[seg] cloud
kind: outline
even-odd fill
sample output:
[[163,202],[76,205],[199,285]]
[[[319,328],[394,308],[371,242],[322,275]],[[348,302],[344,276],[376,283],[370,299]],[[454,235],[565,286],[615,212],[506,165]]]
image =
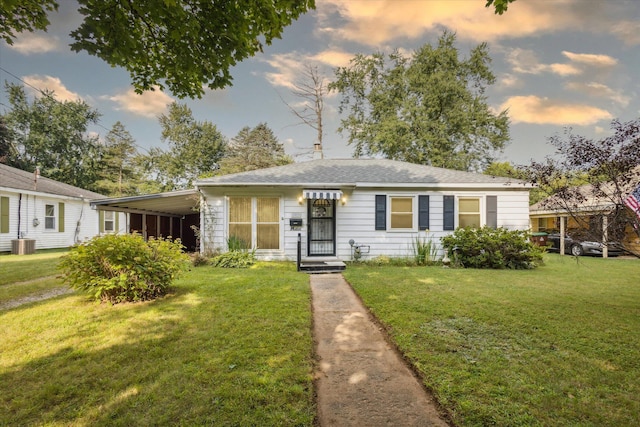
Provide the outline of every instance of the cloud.
[[554,74],[562,76],[577,75],[582,74],[583,71],[571,64],[564,64],[557,63],[551,64],[545,68]]
[[328,49],[312,55],[304,54],[296,51],[288,53],[272,55],[266,62],[276,71],[264,73],[265,78],[274,86],[287,88],[294,91],[296,82],[300,80],[304,72],[305,65],[318,66],[318,72],[328,78],[333,75],[333,70],[335,67],[348,65],[349,61],[354,55],[340,50],[334,50]]
[[640,21],[622,21],[617,23],[611,28],[611,32],[617,36],[626,46],[640,45]]
[[571,90],[586,94],[593,97],[609,99],[619,104],[623,107],[627,107],[631,101],[631,97],[625,95],[620,92],[614,90],[603,84],[595,82],[584,83],[576,82],[571,82],[566,85],[567,88]]
[[514,75],[509,73],[506,73],[502,75],[497,79],[497,84],[499,88],[512,88],[521,86],[522,83],[518,77]]
[[540,62],[533,50],[515,48],[505,54],[505,59],[510,66],[513,72],[523,74],[535,74],[550,73],[562,76],[582,75],[585,71],[593,72],[595,70],[605,70],[614,67],[618,64],[618,60],[608,55],[589,54],[564,51],[562,53],[565,57],[569,59],[569,63],[560,63],[544,64]]
[[513,123],[547,124],[558,125],[589,125],[605,119],[612,120],[612,115],[605,110],[587,105],[573,104],[557,100],[551,100],[547,98],[542,98],[533,96],[515,96],[510,98],[500,106],[500,110],[508,109],[510,118]]
[[48,52],[61,51],[63,46],[58,37],[44,33],[36,33],[24,32],[19,34],[14,41],[14,45],[5,45],[8,47],[24,55],[48,53]]
[[24,87],[36,96],[41,96],[40,90],[46,90],[54,92],[54,97],[59,101],[77,101],[82,100],[82,97],[78,94],[67,89],[66,87],[59,78],[50,76],[31,75],[29,76],[25,76],[21,79],[28,85]]
[[540,63],[534,51],[517,48],[510,51],[505,55],[505,59],[511,66],[513,72],[524,74],[539,74],[549,68],[545,65]]
[[142,94],[138,94],[132,89],[116,95],[103,97],[112,101],[118,104],[117,110],[125,111],[137,115],[150,118],[154,118],[166,111],[167,106],[173,102],[172,98],[164,93],[156,87],[154,91],[147,91]]
[[606,68],[614,67],[618,63],[617,59],[607,55],[590,54],[567,52],[569,51],[564,51],[561,53],[573,62],[591,67]]
[[[581,23],[571,7],[579,3],[574,0],[558,2],[518,2],[511,6],[508,13],[503,16],[496,15],[491,8],[484,7],[485,2],[480,0],[461,1],[433,1],[363,0],[326,0],[318,4],[318,14],[321,34],[326,37],[357,42],[369,46],[380,46],[397,39],[418,39],[428,32],[440,31],[443,26],[454,30],[460,38],[481,41],[493,41],[503,38],[515,38],[577,27]],[[339,27],[333,26],[337,18],[344,24]]]

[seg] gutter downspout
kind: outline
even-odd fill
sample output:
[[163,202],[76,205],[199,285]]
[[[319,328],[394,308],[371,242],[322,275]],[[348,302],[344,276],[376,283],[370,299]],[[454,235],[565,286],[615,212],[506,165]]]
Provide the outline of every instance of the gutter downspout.
[[19,193],[18,209],[18,213],[17,217],[18,217],[17,237],[19,240],[21,237],[21,213],[22,193]]

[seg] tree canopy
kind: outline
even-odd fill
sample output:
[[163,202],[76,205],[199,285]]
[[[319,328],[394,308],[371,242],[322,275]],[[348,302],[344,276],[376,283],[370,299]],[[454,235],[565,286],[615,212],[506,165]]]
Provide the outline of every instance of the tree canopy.
[[501,15],[505,12],[507,11],[510,2],[511,3],[515,1],[516,0],[486,0],[486,2],[485,7],[489,7],[493,5],[495,10],[495,13]]
[[284,148],[283,144],[279,142],[271,129],[265,123],[261,123],[253,128],[246,126],[239,131],[239,132],[230,142],[224,157],[221,162],[220,169],[216,174],[227,174],[248,171],[293,163],[291,157],[285,154]]
[[158,184],[157,191],[168,191],[190,187],[193,181],[204,174],[210,173],[218,169],[220,161],[225,152],[227,141],[214,124],[208,121],[196,121],[193,117],[192,112],[185,104],[172,103],[167,114],[161,115],[159,119],[162,130],[162,139],[169,144],[169,151],[154,147],[144,159],[145,167],[149,174]]
[[387,56],[377,53],[367,56],[360,54],[351,60],[350,65],[336,69],[336,80],[330,84],[330,89],[338,91],[342,96],[339,112],[349,114],[341,123],[339,131],[349,133],[349,143],[355,146],[355,155],[380,154],[392,159],[462,170],[479,170],[492,161],[494,152],[502,150],[509,138],[507,111],[493,114],[488,105],[485,92],[487,86],[494,83],[495,78],[489,67],[490,61],[487,45],[483,43],[472,49],[469,58],[460,58],[455,42],[455,34],[445,31],[435,47],[427,44],[415,51],[411,57],[406,57],[397,51]]
[[[149,0],[145,1],[105,0],[77,0],[80,6],[79,11],[84,17],[82,24],[70,34],[74,40],[70,48],[77,52],[83,51],[100,58],[112,66],[124,67],[131,75],[133,85],[138,92],[168,87],[177,97],[201,97],[204,93],[204,86],[215,89],[231,85],[232,79],[229,68],[261,51],[264,44],[271,44],[274,39],[281,37],[284,28],[306,11],[315,7],[315,0],[219,0]],[[4,2],[1,7],[0,36],[11,45],[17,32],[43,30],[49,26],[47,14],[58,9],[56,0],[21,0]]]
[[97,137],[89,135],[87,131],[90,124],[97,122],[100,114],[83,101],[69,101],[61,102],[55,99],[53,92],[46,92],[30,101],[21,85],[7,84],[6,88],[11,109],[4,117],[10,136],[12,146],[6,161],[8,165],[32,172],[39,166],[44,176],[82,188],[92,189],[96,179],[97,161],[100,156],[100,149],[97,143]]
[[540,162],[532,162],[527,169],[530,181],[546,191],[549,197],[539,203],[542,208],[566,213],[572,217],[586,237],[591,240],[600,241],[602,237],[602,228],[592,226],[593,215],[607,215],[608,239],[622,241],[625,230],[634,230],[640,237],[640,219],[625,206],[624,201],[632,191],[640,182],[640,118],[627,122],[613,121],[611,125],[612,132],[610,136],[596,140],[573,134],[568,128],[563,136],[555,135],[548,140],[556,148],[557,154]]
[[94,185],[96,191],[109,196],[118,197],[134,195],[138,194],[141,178],[141,171],[135,160],[138,154],[134,139],[122,123],[118,121],[106,135],[104,140],[100,165],[98,172],[98,179]]

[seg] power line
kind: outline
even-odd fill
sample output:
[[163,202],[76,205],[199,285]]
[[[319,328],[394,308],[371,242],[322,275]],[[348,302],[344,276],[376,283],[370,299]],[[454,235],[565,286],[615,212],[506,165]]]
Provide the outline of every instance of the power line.
[[[64,104],[51,95],[51,93],[55,94],[54,90],[50,93],[35,86],[27,82],[20,77],[16,75],[4,68],[0,66],[0,71],[2,71],[29,87],[30,87],[40,94],[57,103]],[[109,129],[101,123],[99,117],[94,124],[99,127],[103,129],[109,133],[113,133],[120,138],[125,139],[125,136],[117,132],[113,132],[113,129]],[[149,155],[149,150],[146,148],[139,145],[134,141],[133,144],[135,147],[144,151]],[[10,108],[12,108],[2,103],[0,105]],[[86,102],[83,99],[82,102]]]

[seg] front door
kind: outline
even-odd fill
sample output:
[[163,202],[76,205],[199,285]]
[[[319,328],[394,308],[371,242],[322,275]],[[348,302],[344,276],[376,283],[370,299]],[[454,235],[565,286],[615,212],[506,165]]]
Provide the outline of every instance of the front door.
[[308,202],[308,256],[335,256],[335,200],[319,199],[310,199]]

